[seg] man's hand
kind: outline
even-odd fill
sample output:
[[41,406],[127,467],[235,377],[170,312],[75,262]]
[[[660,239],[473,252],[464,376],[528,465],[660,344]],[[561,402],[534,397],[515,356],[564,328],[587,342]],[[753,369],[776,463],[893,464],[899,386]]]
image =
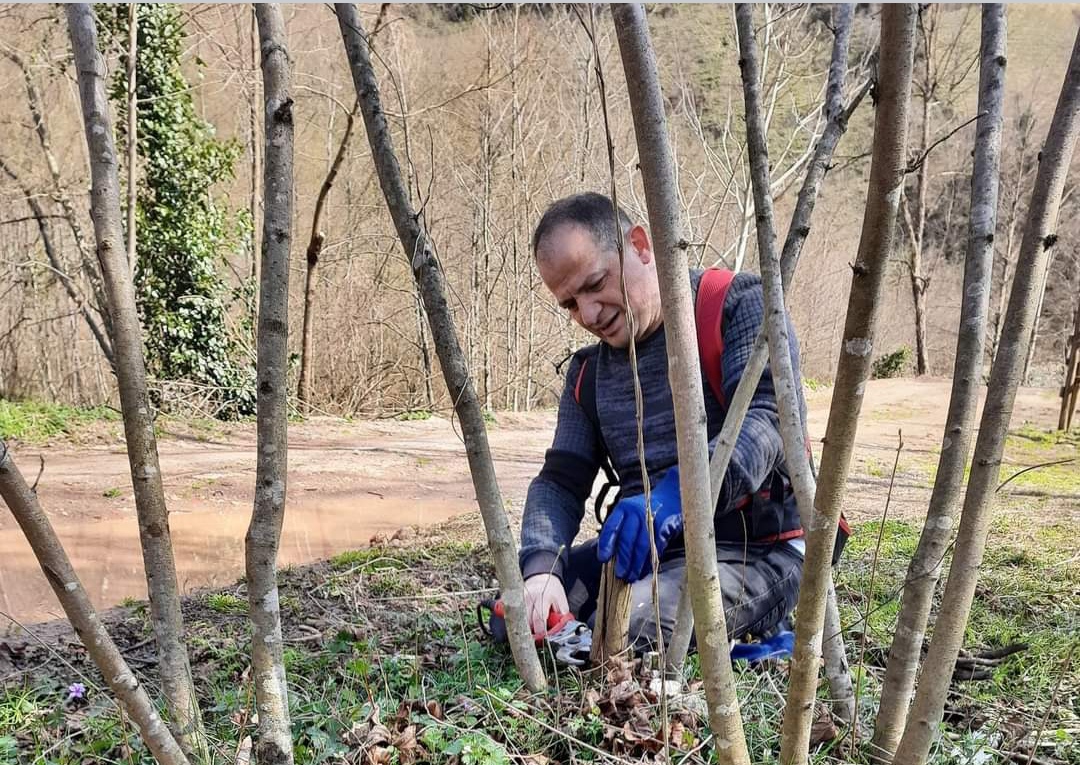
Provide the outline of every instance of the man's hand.
[[599,537],[597,552],[598,558],[603,564],[615,556],[615,576],[631,583],[639,580],[650,572],[650,532],[655,535],[657,555],[662,555],[671,539],[683,530],[678,469],[676,465],[670,469],[652,490],[653,529],[649,530],[646,518],[644,494],[626,498],[617,503],[605,521]]
[[562,581],[557,577],[551,574],[537,574],[525,580],[525,605],[531,631],[535,635],[545,635],[548,631],[547,618],[550,611],[554,610],[558,613],[565,613],[569,611],[566,594]]

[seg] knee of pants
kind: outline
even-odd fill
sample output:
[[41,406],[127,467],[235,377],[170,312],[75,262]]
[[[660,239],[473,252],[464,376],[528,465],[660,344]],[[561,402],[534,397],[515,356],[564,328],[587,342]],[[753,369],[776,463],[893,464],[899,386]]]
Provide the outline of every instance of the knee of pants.
[[[632,590],[628,637],[630,645],[637,651],[647,650],[656,644],[657,638],[657,626],[655,608],[652,598],[651,585],[643,587],[635,585]],[[665,603],[661,600],[661,627],[665,644],[670,639],[671,625],[669,621],[671,608],[664,609]]]

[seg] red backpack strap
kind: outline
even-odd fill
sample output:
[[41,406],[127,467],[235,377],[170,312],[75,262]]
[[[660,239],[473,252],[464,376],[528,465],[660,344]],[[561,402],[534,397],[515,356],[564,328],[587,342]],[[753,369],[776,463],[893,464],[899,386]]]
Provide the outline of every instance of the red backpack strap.
[[711,268],[704,271],[699,285],[695,307],[697,335],[700,359],[708,381],[715,397],[725,408],[727,404],[723,389],[722,355],[724,346],[722,331],[724,302],[729,288],[735,276],[735,272],[727,269]]

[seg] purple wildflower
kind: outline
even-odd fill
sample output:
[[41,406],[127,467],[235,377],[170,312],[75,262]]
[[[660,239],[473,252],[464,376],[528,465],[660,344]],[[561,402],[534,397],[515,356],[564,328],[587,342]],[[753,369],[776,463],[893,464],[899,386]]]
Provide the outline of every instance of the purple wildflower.
[[86,692],[86,686],[82,683],[76,682],[68,686],[68,695],[66,701],[69,703],[75,700],[81,700],[85,698]]

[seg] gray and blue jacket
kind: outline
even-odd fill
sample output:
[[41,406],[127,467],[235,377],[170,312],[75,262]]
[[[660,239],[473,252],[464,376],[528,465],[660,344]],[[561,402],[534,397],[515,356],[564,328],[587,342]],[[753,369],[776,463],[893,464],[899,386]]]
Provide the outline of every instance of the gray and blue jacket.
[[[588,499],[605,454],[609,455],[624,497],[644,492],[637,452],[637,421],[629,351],[601,343],[590,349],[590,364],[595,365],[596,405],[602,439],[574,394],[584,354],[575,354],[568,367],[553,442],[540,473],[529,485],[523,516],[520,561],[524,577],[551,572],[561,577],[569,549],[580,529]],[[788,483],[771,372],[766,367],[752,399],[723,482],[715,518],[717,542],[773,541],[801,536],[799,513]],[[715,446],[730,401],[741,377],[764,317],[762,282],[758,276],[742,272],[733,279],[723,305],[723,349],[721,357],[724,403],[718,400],[702,372],[710,453]],[[664,326],[637,344],[638,370],[644,401],[644,439],[647,470],[653,485],[678,461],[673,403],[669,384]],[[790,351],[796,377],[800,381],[798,344],[789,318]],[[690,275],[695,299],[703,271],[695,270]],[[805,423],[806,409],[799,384],[800,409]]]

